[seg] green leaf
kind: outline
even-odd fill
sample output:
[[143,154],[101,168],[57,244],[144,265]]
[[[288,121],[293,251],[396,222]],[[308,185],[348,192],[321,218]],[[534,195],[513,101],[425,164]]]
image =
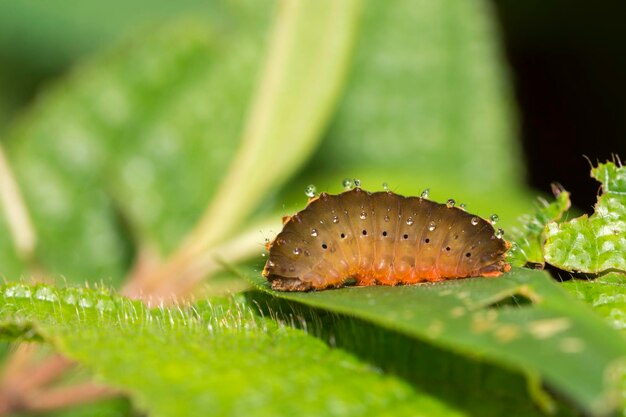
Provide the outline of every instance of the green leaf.
[[552,191],[555,196],[555,200],[549,203],[543,199],[539,199],[540,207],[537,208],[534,213],[522,216],[519,221],[522,225],[522,229],[513,229],[512,237],[514,245],[507,255],[507,259],[513,266],[523,266],[530,263],[543,267],[545,262],[543,251],[545,239],[544,233],[547,223],[554,222],[560,220],[562,216],[570,207],[570,194],[557,184],[552,184]]
[[595,213],[589,217],[585,215],[567,222],[560,223],[552,222],[547,225],[546,230],[545,258],[547,262],[561,269],[589,273],[598,273],[608,270],[618,270],[626,273],[626,168],[611,162],[607,162],[592,169],[592,176],[602,183],[602,192],[595,207]]
[[122,388],[130,394],[140,408],[155,416],[205,415],[254,416],[394,416],[398,415],[447,416],[462,415],[433,398],[417,392],[396,378],[382,375],[342,351],[334,349],[305,333],[257,316],[242,301],[217,299],[192,306],[148,309],[143,304],[112,295],[104,291],[72,288],[61,290],[42,285],[31,287],[19,284],[0,287],[0,329],[24,328],[23,337],[35,335],[54,345],[59,351],[87,366],[104,382]]
[[596,280],[581,280],[575,279],[568,281],[562,283],[562,286],[568,290],[578,298],[588,304],[608,322],[614,329],[619,330],[626,335],[626,283],[622,274],[610,274]]
[[[528,375],[532,393],[541,391],[536,385],[539,379],[591,414],[606,414],[615,409],[622,361],[626,358],[626,341],[562,291],[545,272],[516,269],[498,279],[479,278],[441,282],[433,285],[420,285],[396,287],[365,287],[306,293],[277,293],[270,290],[266,283],[255,275],[251,279],[262,289],[277,297],[334,312],[349,315],[465,355],[471,355]],[[618,374],[615,378],[608,380],[606,376]],[[523,305],[516,304],[525,301]]]
[[[446,183],[459,183],[480,190],[493,189],[503,185],[521,188],[522,169],[518,157],[510,90],[490,7],[485,0],[419,2],[404,0],[390,3],[371,0],[365,2],[362,28],[359,34],[355,57],[345,94],[324,141],[309,168],[311,173],[332,173],[338,182],[345,177],[375,177],[377,187],[384,180],[393,186],[397,174],[402,174],[424,188],[431,186],[434,176]],[[371,183],[363,182],[364,186],[371,189]]]

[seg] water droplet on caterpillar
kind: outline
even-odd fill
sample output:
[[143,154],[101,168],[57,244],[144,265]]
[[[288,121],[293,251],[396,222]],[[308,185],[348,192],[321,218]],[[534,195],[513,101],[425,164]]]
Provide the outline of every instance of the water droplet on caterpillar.
[[414,224],[414,219],[412,217],[408,217],[406,221],[406,224],[410,226]]
[[345,190],[351,190],[354,186],[354,182],[353,180],[349,178],[345,178],[342,182],[342,185]]
[[427,199],[429,198],[429,194],[430,190],[427,188],[423,190],[420,196],[423,199]]
[[361,181],[358,179],[354,179],[353,182],[354,182],[354,186],[357,187],[361,187]]
[[499,239],[502,239],[504,235],[504,230],[502,228],[498,228],[496,232],[495,233],[495,237]]
[[338,216],[334,216],[332,219],[332,222],[336,224],[339,223],[339,218]]
[[499,220],[499,216],[496,214],[492,214],[490,217],[490,221],[492,225],[495,225]]
[[454,207],[456,203],[454,199],[448,199],[446,203],[446,205],[448,208],[452,208]]
[[389,187],[387,182],[383,182],[382,184],[383,190],[388,191],[389,191]]
[[433,221],[432,220],[429,224],[428,229],[430,231],[434,231],[436,228],[436,223]]
[[465,211],[466,209],[466,205],[465,203],[461,203],[459,206],[459,208]]
[[294,248],[293,250],[293,254],[296,255],[300,255],[301,253],[301,249],[299,248]]
[[477,217],[473,217],[471,220],[471,224],[474,226],[478,225],[479,221],[479,218]]
[[317,229],[311,229],[311,233],[310,233],[312,237],[317,237],[318,235]]
[[305,187],[305,195],[310,198],[311,198],[315,197],[317,191],[315,185],[311,184]]
[[364,211],[363,210],[360,214],[360,219],[365,220],[367,217],[367,213]]
[[385,215],[384,217],[384,221],[387,222],[389,222],[390,218],[388,215]]

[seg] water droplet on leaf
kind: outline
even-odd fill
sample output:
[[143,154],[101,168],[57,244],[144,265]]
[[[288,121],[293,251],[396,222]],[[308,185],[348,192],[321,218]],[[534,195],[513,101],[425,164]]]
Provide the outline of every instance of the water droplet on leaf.
[[58,298],[56,294],[48,287],[41,287],[36,290],[35,294],[35,298],[39,300],[52,302],[57,300]]

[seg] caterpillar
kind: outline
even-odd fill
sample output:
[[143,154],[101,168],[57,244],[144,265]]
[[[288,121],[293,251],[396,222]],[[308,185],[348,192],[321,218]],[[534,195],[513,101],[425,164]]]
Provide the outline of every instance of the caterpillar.
[[336,195],[324,193],[310,199],[306,207],[295,215],[283,217],[283,228],[273,241],[267,243],[268,258],[262,273],[276,291],[306,291],[340,287],[350,282],[360,286],[411,284],[427,281],[431,282],[475,276],[496,277],[511,269],[504,257],[511,244],[504,239],[502,229],[495,230],[492,224],[498,216],[493,216],[491,222],[467,212],[450,199],[444,204],[428,200],[426,192],[419,197],[405,197],[390,191],[368,192],[357,187]]

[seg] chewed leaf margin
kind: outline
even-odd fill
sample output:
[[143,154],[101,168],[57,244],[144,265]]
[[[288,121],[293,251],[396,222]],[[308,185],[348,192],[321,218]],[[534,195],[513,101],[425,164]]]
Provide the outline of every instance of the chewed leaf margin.
[[545,250],[545,258],[547,262],[563,270],[595,274],[607,271],[626,273],[626,169],[619,161],[602,163],[592,169],[591,176],[602,183],[602,192],[595,206],[595,212],[591,216],[585,215],[567,222],[560,223],[554,222],[548,223],[544,232],[546,237]]
[[570,193],[557,183],[552,183],[552,192],[555,197],[553,201],[549,202],[542,198],[539,198],[539,206],[534,213],[522,216],[519,220],[521,224],[521,228],[512,228],[512,234],[513,246],[507,254],[507,261],[514,266],[531,266],[543,268],[545,261],[544,256],[545,228],[548,223],[559,221],[563,215],[571,207],[570,197]]

